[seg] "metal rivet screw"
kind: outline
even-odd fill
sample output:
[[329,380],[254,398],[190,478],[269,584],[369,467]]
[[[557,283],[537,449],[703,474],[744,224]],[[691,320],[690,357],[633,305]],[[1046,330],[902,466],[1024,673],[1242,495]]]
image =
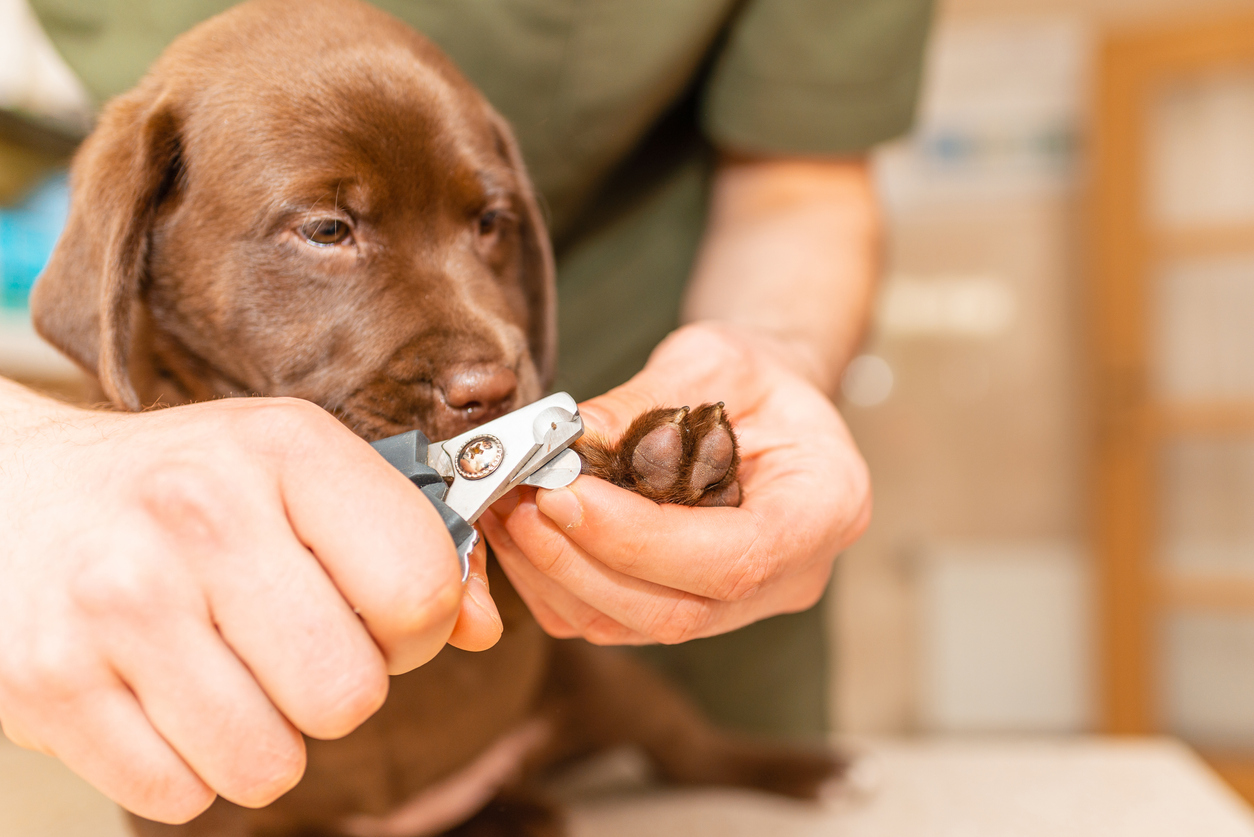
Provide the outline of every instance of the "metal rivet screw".
[[501,441],[494,436],[484,435],[475,438],[466,443],[461,450],[456,461],[456,470],[464,478],[470,480],[479,480],[491,475],[501,464],[504,453],[504,447]]

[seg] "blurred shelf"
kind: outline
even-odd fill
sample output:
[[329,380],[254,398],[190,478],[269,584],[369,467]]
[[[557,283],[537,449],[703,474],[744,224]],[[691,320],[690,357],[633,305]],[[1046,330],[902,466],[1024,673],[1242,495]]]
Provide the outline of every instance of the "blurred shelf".
[[1152,407],[1153,424],[1161,436],[1179,436],[1183,435],[1208,436],[1254,435],[1254,400],[1217,400],[1204,402],[1158,404]]
[[1160,258],[1179,259],[1246,254],[1254,256],[1254,223],[1236,223],[1192,228],[1166,229],[1156,232],[1154,244],[1156,252]]
[[[1177,610],[1189,610],[1254,612],[1254,578],[1235,576],[1168,575],[1159,578],[1157,582],[1159,600],[1165,607]],[[1254,777],[1254,765],[1251,765],[1251,776]]]

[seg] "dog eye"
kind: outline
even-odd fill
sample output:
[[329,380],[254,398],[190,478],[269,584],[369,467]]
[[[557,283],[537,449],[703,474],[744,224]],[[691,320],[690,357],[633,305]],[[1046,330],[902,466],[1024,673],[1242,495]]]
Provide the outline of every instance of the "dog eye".
[[329,246],[343,243],[351,235],[351,230],[348,224],[337,219],[319,219],[300,227],[300,233],[310,243],[320,246]]
[[500,210],[489,210],[480,215],[478,226],[480,236],[488,236],[497,231],[502,222],[504,213]]
[[515,221],[515,215],[506,209],[491,209],[482,213],[478,220],[478,234],[485,238],[504,232],[510,224]]

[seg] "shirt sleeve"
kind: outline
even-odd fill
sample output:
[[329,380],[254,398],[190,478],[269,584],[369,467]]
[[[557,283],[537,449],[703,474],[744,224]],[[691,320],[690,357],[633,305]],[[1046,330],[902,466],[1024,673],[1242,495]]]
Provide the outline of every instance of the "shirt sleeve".
[[907,131],[913,118],[933,0],[748,0],[733,20],[724,45],[716,57],[703,97],[701,119],[704,132],[718,146],[749,152],[780,154],[856,154]]
[[46,34],[98,104],[133,87],[171,41],[200,22],[230,7],[236,0],[61,0],[28,0]]

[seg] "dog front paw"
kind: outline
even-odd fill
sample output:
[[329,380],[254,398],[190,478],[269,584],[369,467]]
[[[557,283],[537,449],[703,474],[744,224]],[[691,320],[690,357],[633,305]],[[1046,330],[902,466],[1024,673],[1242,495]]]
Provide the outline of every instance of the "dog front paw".
[[617,445],[609,445],[587,436],[576,445],[584,461],[584,472],[607,480],[657,502],[696,506],[738,506],[742,497],[738,479],[739,453],[734,432],[725,414],[724,404],[704,404],[696,408],[656,408],[636,417]]

